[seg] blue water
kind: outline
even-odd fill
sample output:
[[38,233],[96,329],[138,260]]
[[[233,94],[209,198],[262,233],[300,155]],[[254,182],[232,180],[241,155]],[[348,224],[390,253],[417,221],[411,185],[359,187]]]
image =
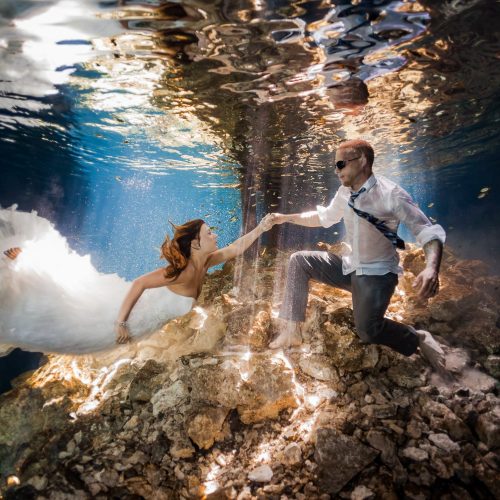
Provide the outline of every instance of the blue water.
[[[89,254],[98,270],[131,279],[160,265],[159,248],[171,222],[178,223],[201,216],[219,235],[219,244],[224,246],[249,229],[268,211],[299,212],[329,202],[339,185],[332,167],[336,145],[346,138],[366,137],[376,149],[375,170],[403,185],[429,216],[447,230],[449,247],[463,258],[483,259],[495,274],[500,272],[500,233],[498,224],[500,177],[499,97],[500,71],[496,56],[500,36],[488,28],[500,19],[499,5],[484,1],[467,7],[429,2],[361,1],[355,7],[348,2],[265,2],[243,8],[237,3],[201,5],[187,1],[175,6],[161,1],[120,3],[85,0],[66,11],[57,0],[41,3],[28,0],[21,3],[0,3],[0,207],[18,204],[21,210],[33,210],[52,221],[78,253]],[[344,233],[341,226],[328,230],[283,226],[266,235],[265,243],[283,248],[314,248],[317,241],[338,241]],[[40,356],[17,352],[0,359],[0,392],[7,388],[9,378],[36,365]],[[410,242],[414,239],[402,227],[401,235]]]
[[[226,245],[238,235],[241,223],[240,196],[236,189],[227,187],[238,183],[238,166],[230,161],[212,144],[198,144],[195,149],[184,146],[173,151],[154,142],[139,130],[103,131],[104,123],[113,120],[113,114],[93,110],[80,105],[81,96],[72,91],[71,115],[66,114],[50,120],[67,130],[66,134],[48,132],[38,128],[22,129],[19,125],[15,131],[3,131],[0,151],[7,164],[7,176],[0,188],[1,205],[5,207],[17,203],[22,210],[33,210],[55,222],[58,229],[68,240],[72,248],[83,254],[89,253],[95,266],[102,272],[115,272],[127,279],[132,279],[138,275],[158,266],[159,248],[167,232],[171,231],[169,220],[177,224],[192,219],[201,217],[218,232],[220,245]],[[65,89],[61,89],[61,99],[65,98]]]

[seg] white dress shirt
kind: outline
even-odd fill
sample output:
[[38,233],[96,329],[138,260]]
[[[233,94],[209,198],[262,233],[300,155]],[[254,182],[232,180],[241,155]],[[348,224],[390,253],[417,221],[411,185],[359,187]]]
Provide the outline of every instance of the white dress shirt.
[[[402,269],[399,265],[399,257],[396,249],[389,239],[382,234],[375,226],[355,213],[348,203],[352,191],[347,187],[341,186],[330,203],[327,207],[317,206],[317,211],[322,227],[329,227],[344,219],[346,231],[345,251],[342,257],[343,263],[343,274],[354,272],[358,275],[382,275],[390,272],[402,274]],[[366,190],[357,197],[354,202],[355,207],[372,215],[383,221],[392,231],[396,232],[401,222],[411,231],[417,243],[422,246],[433,239],[437,239],[444,243],[446,236],[444,229],[439,224],[432,224],[406,191],[395,183],[382,176],[375,177],[373,173],[363,186]]]

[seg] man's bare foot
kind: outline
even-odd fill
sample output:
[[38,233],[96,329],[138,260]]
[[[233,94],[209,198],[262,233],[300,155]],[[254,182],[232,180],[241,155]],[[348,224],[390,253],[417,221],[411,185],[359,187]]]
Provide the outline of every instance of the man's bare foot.
[[287,348],[294,347],[298,346],[302,344],[302,338],[300,325],[296,324],[291,324],[283,321],[281,331],[277,338],[270,343],[269,346],[272,349]]
[[9,248],[8,250],[4,251],[4,255],[6,255],[9,259],[14,260],[15,260],[22,251],[22,249],[18,247],[13,247],[15,248]]
[[420,354],[426,359],[436,372],[442,374],[447,373],[446,368],[446,363],[445,354],[440,344],[433,337],[430,332],[423,330],[416,330],[419,342]]
[[302,340],[301,336],[292,335],[287,332],[282,332],[276,339],[269,344],[270,349],[288,348],[298,346],[302,344]]

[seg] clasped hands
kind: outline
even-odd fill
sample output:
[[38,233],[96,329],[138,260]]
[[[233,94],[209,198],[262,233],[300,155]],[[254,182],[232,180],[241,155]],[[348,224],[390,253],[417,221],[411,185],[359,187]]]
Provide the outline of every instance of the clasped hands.
[[274,225],[279,224],[286,222],[284,214],[276,213],[269,213],[263,217],[259,224],[259,228],[260,227],[264,233],[265,232],[271,229]]

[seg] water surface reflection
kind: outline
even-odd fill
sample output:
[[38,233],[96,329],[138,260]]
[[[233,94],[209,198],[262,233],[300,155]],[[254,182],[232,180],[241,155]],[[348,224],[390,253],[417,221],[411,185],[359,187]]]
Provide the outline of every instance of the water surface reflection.
[[[488,257],[499,253],[500,241],[496,227],[480,225],[486,245],[479,249],[471,240],[471,231],[484,216],[498,209],[493,195],[480,196],[481,189],[490,188],[486,193],[494,193],[498,186],[498,173],[487,166],[498,160],[498,99],[499,67],[497,63],[499,33],[487,28],[500,17],[498,4],[482,1],[465,5],[455,2],[349,2],[333,2],[215,2],[211,4],[184,2],[181,8],[167,3],[147,5],[128,2],[119,10],[123,24],[134,34],[136,47],[154,46],[148,57],[163,57],[168,68],[153,96],[158,106],[180,114],[193,113],[223,141],[224,150],[242,166],[242,207],[245,226],[250,228],[265,210],[295,211],[309,208],[331,196],[338,185],[331,169],[333,150],[342,139],[361,136],[373,143],[378,155],[377,170],[403,184],[423,206],[431,205],[431,215],[449,229],[451,241],[470,256]],[[311,241],[312,233],[298,227],[281,234],[283,244]],[[126,58],[132,44],[127,36],[128,46],[119,52]],[[316,231],[318,238],[327,236]]]

